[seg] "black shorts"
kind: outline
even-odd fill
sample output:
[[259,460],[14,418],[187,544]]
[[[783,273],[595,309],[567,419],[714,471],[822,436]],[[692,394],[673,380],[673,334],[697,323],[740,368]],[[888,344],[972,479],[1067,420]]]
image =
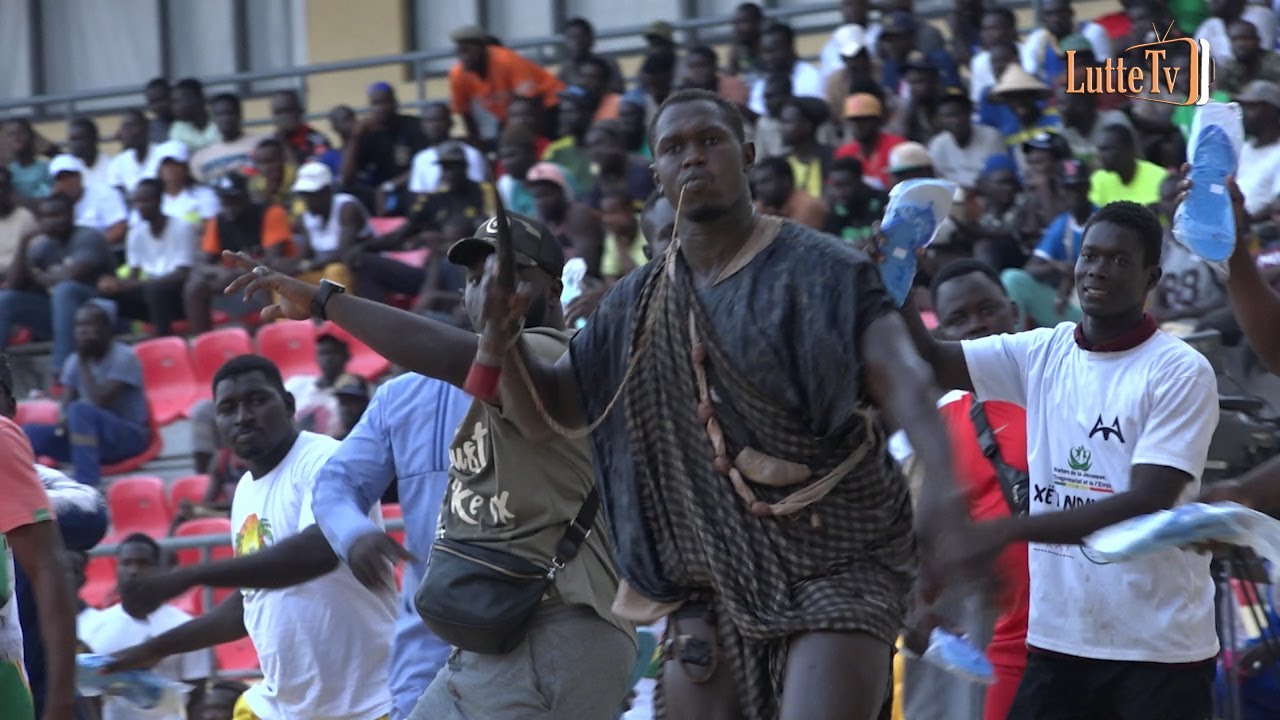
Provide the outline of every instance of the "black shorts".
[[1028,663],[1007,720],[1210,720],[1213,716],[1212,686],[1215,675],[1214,659],[1200,663],[1176,665],[1145,662],[1108,661],[1072,657],[1032,650],[1028,655]]

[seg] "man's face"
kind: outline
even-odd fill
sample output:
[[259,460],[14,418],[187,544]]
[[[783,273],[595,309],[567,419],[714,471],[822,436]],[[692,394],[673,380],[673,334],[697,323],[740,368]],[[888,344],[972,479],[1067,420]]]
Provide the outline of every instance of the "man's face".
[[714,63],[704,55],[691,53],[685,55],[685,76],[686,82],[689,86],[709,90],[714,89],[718,86],[717,70]]
[[61,172],[52,180],[52,188],[54,192],[60,192],[66,194],[74,201],[78,201],[83,195],[83,178],[79,172]]
[[1082,311],[1087,315],[1098,318],[1114,317],[1131,313],[1143,307],[1147,294],[1158,282],[1160,275],[1159,265],[1147,268],[1140,240],[1134,231],[1108,222],[1090,224],[1083,239],[1080,255],[1075,267],[1075,282]]
[[398,105],[394,95],[389,89],[378,88],[369,93],[370,112],[375,122],[384,126],[389,123],[398,111]]
[[507,173],[512,177],[518,180],[523,180],[531,166],[536,162],[535,149],[532,145],[521,143],[510,142],[501,144],[498,150],[499,158]]
[[1041,149],[1030,149],[1025,152],[1026,168],[1026,173],[1028,180],[1043,181],[1053,176],[1055,172],[1055,159],[1052,151]]
[[767,72],[782,73],[789,73],[794,65],[793,49],[785,34],[778,32],[771,32],[761,37],[760,50],[760,57],[762,66]]
[[754,189],[756,197],[767,207],[778,208],[785,204],[793,189],[791,182],[778,171],[767,166],[763,168],[756,168],[751,175],[751,183]]
[[1112,132],[1102,133],[1102,138],[1098,144],[1096,150],[1097,158],[1102,169],[1118,172],[1123,169],[1128,168],[1133,162],[1135,150],[1130,142],[1118,133]]
[[1002,76],[1004,72],[1010,64],[1017,62],[1017,54],[1016,47],[1012,45],[1001,43],[990,50],[990,55],[994,77],[998,78]]
[[457,42],[456,49],[458,60],[467,71],[478,73],[482,71],[487,52],[487,46],[483,43],[472,41]]
[[171,104],[171,96],[169,88],[164,86],[157,86],[146,89],[145,96],[147,111],[153,117],[162,120],[170,120],[174,116]]
[[912,33],[902,32],[884,32],[880,38],[889,57],[901,62],[914,48],[914,37]]
[[90,129],[84,123],[73,123],[69,126],[67,140],[69,152],[79,158],[86,159],[97,150],[97,140]]
[[1016,323],[1014,306],[999,284],[981,272],[974,272],[947,280],[937,288],[935,311],[939,322],[938,333],[941,339],[952,341],[968,340],[1014,332]]
[[933,99],[937,96],[939,80],[938,73],[932,70],[913,69],[906,72],[906,80],[912,99],[916,98],[928,101]]
[[187,164],[171,159],[167,159],[161,162],[158,173],[160,179],[167,185],[177,186],[185,184],[188,178]]
[[340,106],[333,109],[329,115],[329,121],[331,126],[338,135],[345,140],[353,133],[356,121],[356,117],[354,112],[351,108],[344,106]]
[[125,114],[122,118],[118,133],[121,144],[126,148],[139,148],[146,142],[148,135],[147,121],[141,116],[132,112]]
[[333,192],[331,188],[327,187],[313,192],[299,192],[298,195],[302,200],[307,212],[313,215],[327,218],[331,208]]
[[73,228],[73,209],[70,204],[59,200],[43,200],[39,206],[39,221],[42,232],[52,237],[65,238],[69,236]]
[[161,214],[161,195],[157,188],[149,184],[142,184],[137,187],[132,196],[132,205],[142,219],[149,222],[159,218]]
[[1069,3],[1064,0],[1050,0],[1042,5],[1041,15],[1045,28],[1057,38],[1062,38],[1072,33],[1073,29],[1074,13]]
[[203,99],[188,89],[178,88],[173,93],[172,107],[174,116],[177,120],[191,122],[195,121],[203,107]]
[[638,229],[635,212],[628,201],[615,197],[607,197],[601,201],[601,220],[606,230],[622,237],[633,237]]
[[852,137],[865,147],[874,144],[877,140],[883,121],[878,117],[859,117],[847,119],[847,121]]
[[868,23],[869,7],[867,0],[842,0],[840,7],[843,21],[846,24],[858,24],[866,27]]
[[675,209],[663,195],[657,199],[655,203],[644,211],[641,217],[641,229],[646,241],[645,254],[650,258],[662,255],[670,244],[674,233]]
[[278,183],[283,179],[284,169],[284,157],[282,149],[270,145],[255,149],[253,157],[254,166],[264,177],[274,183]]
[[838,205],[848,208],[854,205],[859,200],[861,193],[862,179],[847,170],[839,170],[831,173],[828,180],[828,190],[833,201]]
[[560,136],[571,136],[578,137],[585,133],[591,122],[591,117],[578,101],[565,98],[560,104]]
[[1069,93],[1061,88],[1057,95],[1060,113],[1065,124],[1071,127],[1081,127],[1090,125],[1097,112],[1096,100],[1093,95],[1081,93]]
[[673,74],[670,70],[661,72],[641,72],[641,85],[648,96],[664,99],[670,94],[673,81]]
[[846,74],[849,78],[871,80],[872,67],[870,51],[864,50],[852,56],[844,56],[843,58]]
[[1252,23],[1245,21],[1238,21],[1231,24],[1228,32],[1235,60],[1242,63],[1250,63],[1259,55],[1260,41],[1256,27]]
[[1011,92],[1003,94],[1002,100],[1025,126],[1031,124],[1040,114],[1038,104],[1040,97],[1036,92]]
[[778,82],[770,81],[766,84],[764,94],[764,100],[767,116],[776,118],[778,117],[785,102],[791,98],[791,88],[789,80],[786,82]]
[[739,9],[734,13],[732,24],[735,41],[739,44],[753,44],[759,39],[762,27],[762,19],[751,10]]
[[1243,127],[1247,134],[1251,136],[1267,135],[1276,125],[1280,111],[1267,103],[1259,102],[1246,102],[1241,104],[1243,112]]
[[983,17],[980,29],[980,40],[984,48],[990,49],[999,44],[1012,40],[1013,33],[1004,17],[993,13],[987,13]]
[[468,178],[468,165],[464,162],[447,162],[441,165],[441,177],[444,184],[452,190],[457,190],[466,186]]
[[221,437],[241,459],[252,461],[270,454],[288,438],[293,428],[294,404],[292,398],[283,393],[260,371],[252,371],[223,379],[214,390],[215,422]]
[[[525,326],[531,328],[546,326],[548,306],[552,302],[558,303],[561,286],[558,278],[553,278],[546,272],[537,267],[519,266],[517,270],[517,283],[528,283],[531,298],[525,314]],[[485,260],[481,259],[467,268],[466,283],[463,300],[464,308],[474,330],[483,327],[480,319],[483,312],[484,296],[481,290],[481,281],[484,271]]]
[[291,93],[276,93],[271,100],[271,110],[274,126],[278,133],[286,136],[295,133],[302,125],[303,110],[297,98]]
[[534,104],[526,100],[513,100],[508,109],[508,125],[526,128],[538,135],[542,135],[542,130],[538,111]]
[[984,183],[984,194],[998,205],[1005,206],[1012,203],[1018,191],[1018,183],[1012,170],[999,170],[988,175]]
[[706,222],[725,215],[748,193],[747,173],[754,162],[754,148],[741,142],[713,102],[700,100],[683,102],[668,108],[660,117],[654,133],[654,166],[657,184],[664,188],[668,199],[675,204],[683,193],[685,217],[694,222]]
[[228,101],[223,101],[212,104],[212,120],[225,140],[238,138],[242,132],[242,125],[241,112],[236,103]]
[[559,185],[551,182],[540,181],[529,184],[527,188],[534,203],[540,218],[544,220],[561,216],[567,202],[564,191]]
[[30,129],[24,124],[17,122],[10,122],[5,127],[6,138],[10,151],[15,155],[23,155],[32,151],[34,144],[34,138]]
[[593,39],[590,33],[580,25],[574,25],[564,31],[564,44],[568,57],[574,59],[581,59],[589,55],[593,44]]
[[592,161],[601,167],[610,170],[615,170],[625,166],[627,154],[624,147],[614,133],[604,128],[595,127],[588,131],[586,139],[588,154]]
[[782,140],[785,144],[792,146],[813,140],[814,130],[812,125],[799,108],[793,104],[784,106],[780,115]]
[[629,141],[634,140],[638,143],[645,131],[645,111],[643,107],[637,104],[629,102],[622,102],[619,106],[619,121],[628,133]]
[[449,138],[452,124],[452,118],[448,108],[440,105],[434,105],[427,108],[422,119],[422,129],[428,141],[434,145],[445,141]]
[[319,338],[316,347],[316,360],[323,377],[331,383],[344,372],[349,358],[348,350],[345,344],[329,337]]
[[108,318],[105,311],[100,307],[91,304],[83,306],[77,310],[74,316],[74,340],[77,353],[98,357],[108,348],[113,336]]
[[607,90],[608,79],[598,64],[594,62],[583,62],[578,65],[578,82],[592,97],[601,98],[606,94]]
[[132,542],[121,546],[118,551],[117,560],[117,583],[123,585],[134,578],[154,571],[158,566],[158,561],[155,549],[143,542]]
[[950,133],[957,138],[964,139],[969,136],[971,129],[971,118],[966,106],[958,102],[946,102],[939,107],[936,116],[939,128],[944,131]]

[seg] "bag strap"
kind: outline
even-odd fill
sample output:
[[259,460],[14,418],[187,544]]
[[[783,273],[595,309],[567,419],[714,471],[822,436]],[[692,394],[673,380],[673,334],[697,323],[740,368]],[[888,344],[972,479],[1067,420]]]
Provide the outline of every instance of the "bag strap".
[[549,571],[549,578],[554,579],[555,574],[564,567],[577,556],[581,546],[591,534],[599,507],[599,495],[597,486],[593,486],[575,518],[570,522],[563,535],[558,542],[556,556],[552,559]]
[[1007,464],[1003,458],[986,414],[983,403],[974,396],[969,417],[976,431],[979,445],[984,456],[992,463],[1003,494],[1012,514],[1016,516],[1026,515],[1029,511],[1029,474]]

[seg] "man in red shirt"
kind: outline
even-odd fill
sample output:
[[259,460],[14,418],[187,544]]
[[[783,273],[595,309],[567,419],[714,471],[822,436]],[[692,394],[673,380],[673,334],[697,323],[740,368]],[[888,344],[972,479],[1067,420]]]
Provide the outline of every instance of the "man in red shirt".
[[882,102],[870,93],[856,93],[846,98],[844,110],[848,134],[854,139],[835,150],[834,158],[852,157],[862,161],[865,177],[868,182],[879,189],[888,190],[890,182],[887,172],[890,151],[897,145],[905,141],[903,137],[882,132],[884,123]]
[[[973,393],[952,391],[940,400],[939,412],[949,434],[956,481],[967,488],[967,503],[971,517],[978,523],[1010,516],[1012,495],[1025,512],[1027,465],[1026,412],[1017,405],[995,401],[980,404],[988,432],[979,432],[983,417],[975,417]],[[936,333],[942,339],[955,341],[1015,332],[1016,310],[996,274],[988,265],[973,259],[961,259],[944,266],[935,277],[930,292],[939,324]],[[1008,546],[995,563],[1005,590],[999,600],[999,613],[986,653],[995,670],[995,683],[985,690],[984,720],[1005,720],[1027,663],[1026,639],[1029,604],[1028,548],[1024,542]],[[960,679],[915,663],[906,670],[904,704],[907,715],[950,720],[976,718],[983,690]],[[959,624],[972,636],[988,637],[990,618],[985,612],[969,612],[967,618],[945,618]],[[992,441],[999,452],[991,460],[983,451]],[[1020,496],[1015,488],[1019,478],[1023,482]]]
[[539,97],[547,109],[555,107],[565,86],[555,75],[510,49],[501,46],[484,29],[477,26],[464,26],[454,30],[450,35],[457,48],[458,61],[450,68],[449,77],[452,110],[463,117],[470,142],[488,147],[494,146],[507,119],[509,105],[515,96]]

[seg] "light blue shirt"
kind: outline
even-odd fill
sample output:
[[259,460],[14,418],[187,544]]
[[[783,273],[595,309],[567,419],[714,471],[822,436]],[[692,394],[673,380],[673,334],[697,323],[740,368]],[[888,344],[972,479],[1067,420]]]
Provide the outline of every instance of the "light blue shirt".
[[393,642],[389,684],[398,716],[406,718],[448,658],[451,648],[426,629],[412,601],[425,569],[425,561],[435,536],[437,517],[448,487],[449,445],[473,398],[445,382],[408,372],[378,388],[364,415],[318,475],[314,490],[313,510],[316,521],[338,556],[345,562],[354,540],[367,533],[380,531],[367,515],[396,478],[403,515],[406,548],[423,561],[406,564]]

